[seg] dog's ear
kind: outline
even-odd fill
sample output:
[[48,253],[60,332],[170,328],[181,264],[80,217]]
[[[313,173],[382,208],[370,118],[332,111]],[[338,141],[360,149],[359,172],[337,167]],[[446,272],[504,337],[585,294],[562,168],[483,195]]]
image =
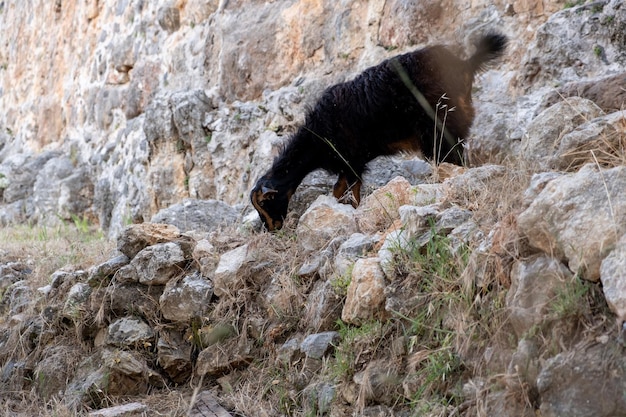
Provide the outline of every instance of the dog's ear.
[[272,188],[264,186],[262,186],[261,189],[262,193],[261,197],[263,198],[261,199],[266,199],[270,200],[274,198],[277,193],[278,195],[278,190],[276,190]]

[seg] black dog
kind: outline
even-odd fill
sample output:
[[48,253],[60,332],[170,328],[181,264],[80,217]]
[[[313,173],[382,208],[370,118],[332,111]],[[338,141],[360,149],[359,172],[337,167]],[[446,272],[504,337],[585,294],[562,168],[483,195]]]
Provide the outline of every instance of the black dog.
[[268,172],[259,179],[251,192],[251,201],[269,231],[281,228],[293,193],[307,174],[319,167],[339,176],[333,191],[335,197],[356,207],[360,201],[361,176],[368,162],[376,157],[406,151],[421,152],[425,158],[462,165],[464,161],[462,141],[467,137],[474,118],[471,94],[474,75],[483,69],[486,63],[502,55],[508,41],[504,35],[491,33],[483,36],[476,43],[476,52],[467,60],[460,59],[442,45],[431,46],[389,59],[376,66],[367,69],[353,80],[335,85],[325,90],[313,109],[307,114],[305,123],[289,141]]

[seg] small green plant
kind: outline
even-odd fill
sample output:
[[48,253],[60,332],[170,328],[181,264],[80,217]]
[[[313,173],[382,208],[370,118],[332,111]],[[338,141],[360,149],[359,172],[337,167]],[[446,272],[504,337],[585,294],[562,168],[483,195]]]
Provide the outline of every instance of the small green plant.
[[85,216],[79,217],[79,216],[75,214],[71,214],[71,218],[74,225],[78,231],[84,234],[88,234],[90,229],[89,219]]
[[566,1],[564,5],[564,9],[572,8],[580,5],[584,4],[585,0],[578,0],[574,1]]
[[591,9],[592,13],[599,13],[603,11],[604,6],[600,4],[595,4]]
[[382,328],[382,323],[378,321],[371,321],[359,326],[350,325],[338,319],[337,324],[341,342],[335,348],[334,358],[329,364],[329,371],[331,378],[339,380],[346,380],[352,377],[355,371],[354,367],[356,358],[358,354],[358,350],[355,346],[360,342],[365,342],[369,344],[380,335]]
[[580,316],[584,313],[588,305],[588,303],[584,300],[590,289],[590,283],[576,276],[565,286],[557,291],[555,297],[549,305],[549,311],[552,317],[558,320]]
[[212,138],[212,133],[210,132],[206,134],[204,139],[205,141],[205,143],[209,144],[211,142]]
[[354,263],[349,266],[347,271],[342,275],[333,277],[330,281],[331,287],[336,294],[343,297],[347,295],[347,290],[351,282],[352,276],[352,272],[354,267]]
[[600,57],[601,57],[603,53],[603,49],[601,46],[597,45],[593,48],[594,55],[599,58]]
[[458,397],[450,395],[451,389],[456,386],[464,366],[457,353],[458,328],[472,314],[476,315],[473,289],[464,287],[460,278],[469,258],[469,248],[465,245],[453,245],[449,237],[439,232],[432,221],[429,233],[417,240],[422,241],[424,236],[429,237],[425,245],[415,242],[397,250],[397,263],[398,279],[405,279],[405,284],[413,287],[410,299],[414,307],[407,311],[395,313],[403,324],[409,357],[414,361],[414,372],[411,376],[415,390],[411,395],[410,404],[418,414],[454,404]]

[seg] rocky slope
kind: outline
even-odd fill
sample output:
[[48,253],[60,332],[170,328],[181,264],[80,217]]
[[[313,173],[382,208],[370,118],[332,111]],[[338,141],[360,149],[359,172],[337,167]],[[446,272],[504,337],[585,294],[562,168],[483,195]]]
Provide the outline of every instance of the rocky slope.
[[[6,110],[0,117],[0,219],[1,223],[91,221],[115,236],[118,252],[101,264],[56,270],[45,287],[33,287],[33,267],[17,253],[0,252],[0,359],[4,402],[19,415],[18,398],[31,390],[42,404],[63,404],[70,414],[140,399],[190,385],[203,387],[223,408],[240,415],[312,415],[617,416],[626,414],[624,345],[626,246],[626,126],[623,113],[626,10],[618,0],[563,6],[557,2],[485,3],[386,1],[353,2],[307,1],[182,1],[159,4],[93,1],[78,6],[61,1],[29,7],[19,2],[0,2],[0,20],[7,29],[0,50],[0,101]],[[467,47],[472,34],[498,26],[513,40],[504,64],[483,74],[474,93],[478,115],[469,143],[474,169],[432,168],[415,160],[379,160],[367,180],[369,194],[357,211],[325,196],[330,180],[319,172],[309,177],[294,199],[286,231],[272,235],[260,232],[257,218],[244,201],[250,185],[269,163],[278,146],[303,117],[303,110],[323,87],[416,44],[455,41]],[[171,415],[184,415],[187,406],[171,407]],[[160,410],[154,406],[138,410],[149,415]]]

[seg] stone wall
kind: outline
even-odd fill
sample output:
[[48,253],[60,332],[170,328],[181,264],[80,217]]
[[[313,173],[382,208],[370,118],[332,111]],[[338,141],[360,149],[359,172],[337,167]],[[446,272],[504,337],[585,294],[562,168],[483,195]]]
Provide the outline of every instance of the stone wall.
[[[524,128],[542,96],[527,95],[550,82],[544,74],[557,73],[545,67],[559,65],[578,50],[563,49],[550,63],[535,57],[536,49],[526,50],[538,27],[554,12],[562,8],[559,1],[486,2],[391,0],[350,1],[318,0],[255,1],[231,0],[124,1],[94,0],[77,3],[59,0],[54,2],[9,0],[0,3],[0,25],[3,29],[0,48],[0,133],[0,223],[31,221],[53,223],[72,215],[89,218],[114,234],[125,224],[149,220],[158,210],[187,198],[215,198],[231,204],[246,202],[251,183],[268,166],[279,145],[303,118],[304,110],[326,86],[349,77],[387,57],[426,44],[441,42],[460,45],[461,54],[471,49],[471,39],[479,33],[496,28],[509,35],[512,41],[504,63],[482,76],[475,93],[478,112],[471,144],[479,163],[516,150]],[[45,164],[67,164],[68,160],[75,170],[61,179],[67,194],[42,208],[34,184],[39,181],[44,189],[60,186],[45,174]],[[618,52],[605,45],[607,64],[594,64],[595,74],[615,68]],[[547,44],[548,29],[544,29],[535,46]],[[623,17],[614,14],[611,27],[618,29]],[[594,10],[576,14],[581,23]],[[541,76],[533,77],[523,71],[530,68]],[[81,200],[71,208],[65,201]],[[514,98],[523,91],[523,100]]]

